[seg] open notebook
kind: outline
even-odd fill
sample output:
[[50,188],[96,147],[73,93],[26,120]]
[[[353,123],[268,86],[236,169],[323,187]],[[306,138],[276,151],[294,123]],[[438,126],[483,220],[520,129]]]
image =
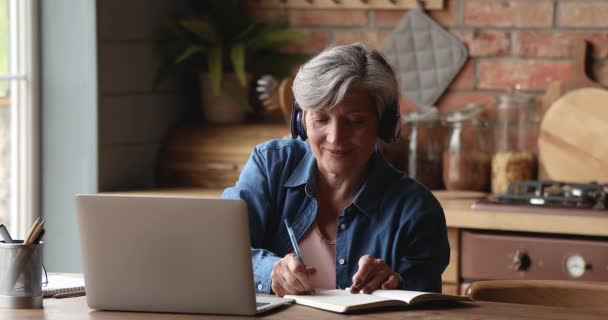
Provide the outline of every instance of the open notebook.
[[354,294],[344,290],[337,289],[333,290],[320,291],[313,295],[286,295],[285,298],[291,298],[298,304],[304,305],[320,309],[341,313],[353,311],[384,307],[404,306],[413,305],[425,302],[436,301],[472,301],[467,297],[425,292],[398,290],[377,290],[369,294]]
[[75,277],[60,275],[48,275],[48,284],[42,286],[43,297],[48,297],[53,296],[60,293],[66,293],[85,290],[85,283],[83,277]]

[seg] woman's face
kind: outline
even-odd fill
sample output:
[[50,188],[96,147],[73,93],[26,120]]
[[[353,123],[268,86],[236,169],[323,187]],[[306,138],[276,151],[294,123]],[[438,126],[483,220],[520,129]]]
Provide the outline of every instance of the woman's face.
[[340,176],[358,174],[365,170],[375,146],[378,128],[378,118],[370,96],[359,90],[349,90],[343,101],[330,111],[323,110],[305,112],[306,130],[311,148],[317,160],[318,167],[321,172],[335,174]]

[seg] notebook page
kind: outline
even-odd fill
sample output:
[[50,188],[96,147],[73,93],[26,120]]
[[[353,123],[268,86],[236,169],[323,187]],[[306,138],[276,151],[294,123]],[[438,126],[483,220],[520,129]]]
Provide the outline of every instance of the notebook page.
[[337,289],[333,290],[318,291],[314,294],[316,295],[306,296],[307,300],[313,301],[321,303],[329,303],[338,305],[343,306],[347,306],[365,304],[377,302],[386,300],[385,298],[364,294],[353,294],[345,290]]
[[372,295],[388,299],[392,299],[404,301],[408,303],[408,304],[417,303],[435,300],[454,301],[470,301],[469,297],[463,296],[457,296],[437,293],[423,292],[417,291],[395,290],[377,290],[373,292],[372,291]]
[[42,286],[43,296],[52,296],[59,293],[64,293],[85,290],[85,283],[83,278],[79,277],[72,277],[60,275],[48,275],[48,284]]
[[364,309],[369,308],[386,305],[394,305],[396,300],[392,300],[365,294],[352,294],[344,290],[337,289],[335,290],[319,291],[312,295],[286,295],[285,298],[293,298],[297,304],[299,304],[336,312],[344,312],[352,310]]
[[395,290],[377,290],[372,293],[375,296],[391,299],[400,300],[409,303],[415,298],[421,295],[432,294],[427,292],[413,291]]

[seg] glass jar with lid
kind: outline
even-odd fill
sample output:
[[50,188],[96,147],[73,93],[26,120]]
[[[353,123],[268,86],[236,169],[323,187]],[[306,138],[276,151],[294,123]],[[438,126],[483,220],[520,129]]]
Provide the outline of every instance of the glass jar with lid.
[[535,140],[533,136],[538,128],[538,122],[534,120],[535,107],[533,97],[522,93],[518,89],[499,95],[495,109],[493,125],[494,135],[494,152],[492,158],[492,193],[506,193],[510,183],[514,181],[531,180],[535,178],[537,169],[537,159],[535,149],[530,142]]
[[481,104],[468,104],[464,108],[447,113],[441,119],[442,124],[446,127],[446,144],[443,154],[443,180],[445,185],[448,190],[462,190],[485,191],[489,190],[490,178],[490,152],[487,143],[487,133],[488,123],[482,115],[484,108]]
[[425,108],[427,112],[411,112],[403,116],[402,120],[405,130],[405,135],[407,146],[407,159],[401,169],[406,172],[413,178],[420,182],[430,189],[440,189],[443,187],[442,178],[442,159],[441,134],[439,118],[439,114],[436,108]]

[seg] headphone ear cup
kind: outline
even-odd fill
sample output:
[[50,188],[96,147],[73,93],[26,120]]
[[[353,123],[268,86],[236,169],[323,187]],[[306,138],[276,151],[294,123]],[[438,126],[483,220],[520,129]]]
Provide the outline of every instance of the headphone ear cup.
[[303,111],[298,105],[296,101],[294,100],[292,107],[291,121],[290,126],[291,136],[295,139],[299,137],[303,140],[307,140],[307,135],[303,123]]
[[384,141],[388,143],[392,143],[397,141],[400,135],[401,128],[399,120],[400,120],[400,116],[398,104],[394,104],[387,106],[379,124],[379,137]]

